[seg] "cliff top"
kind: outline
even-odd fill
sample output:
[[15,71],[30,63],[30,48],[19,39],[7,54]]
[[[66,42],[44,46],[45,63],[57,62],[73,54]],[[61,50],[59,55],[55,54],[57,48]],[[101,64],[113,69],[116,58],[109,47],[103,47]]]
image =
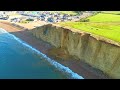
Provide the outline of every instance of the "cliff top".
[[[71,31],[80,32],[78,31],[82,32],[87,33],[99,40],[105,41],[115,45],[120,46],[120,15],[118,15],[120,12],[109,12],[105,11],[107,12],[97,14],[93,16],[89,17],[86,19],[84,19],[88,21],[82,22],[84,21],[76,22],[64,22],[58,23],[59,25],[63,27],[67,27],[72,29],[76,29],[77,30],[73,30]],[[114,14],[111,14],[112,13]]]
[[[103,41],[109,43],[113,45],[119,46],[120,48],[120,42],[115,41],[111,39],[101,36],[103,35],[98,35],[93,33],[82,30],[73,28],[68,26],[64,26],[56,24],[51,24],[51,26],[53,26],[65,29],[65,30],[69,30],[73,32],[73,33],[77,33],[88,34],[92,37],[98,40]],[[49,23],[48,25],[50,25]]]

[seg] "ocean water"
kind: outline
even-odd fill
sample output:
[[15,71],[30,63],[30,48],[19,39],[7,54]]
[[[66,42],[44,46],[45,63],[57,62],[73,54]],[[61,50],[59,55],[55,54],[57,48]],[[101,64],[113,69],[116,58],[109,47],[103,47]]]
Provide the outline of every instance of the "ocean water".
[[51,59],[44,54],[34,48],[18,38],[4,30],[5,29],[0,28],[0,79],[83,79],[83,77],[74,72],[67,67],[64,66],[59,63],[58,63],[54,60]]

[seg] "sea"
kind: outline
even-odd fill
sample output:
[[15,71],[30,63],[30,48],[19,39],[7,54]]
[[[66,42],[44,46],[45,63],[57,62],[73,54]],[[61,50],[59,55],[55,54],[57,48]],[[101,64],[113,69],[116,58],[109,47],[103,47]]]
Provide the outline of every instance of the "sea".
[[83,77],[74,72],[70,69],[50,58],[46,55],[36,49],[25,42],[21,40],[21,39],[10,33],[9,33],[4,29],[0,28],[0,79],[84,79]]

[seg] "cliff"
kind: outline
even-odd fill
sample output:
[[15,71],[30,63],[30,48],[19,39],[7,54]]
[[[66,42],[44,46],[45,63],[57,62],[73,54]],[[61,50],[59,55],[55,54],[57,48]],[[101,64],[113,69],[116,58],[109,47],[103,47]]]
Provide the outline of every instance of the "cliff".
[[119,43],[94,35],[82,31],[60,26],[48,24],[40,27],[35,28],[32,30],[29,31],[33,33],[32,34],[38,38],[39,38],[51,44],[57,48],[61,48],[64,49],[64,53],[69,53],[67,54],[71,55],[78,57],[80,61],[81,60],[87,63],[93,67],[94,67],[101,70],[108,75],[113,78],[120,78],[120,57],[119,59],[120,53],[120,47]]

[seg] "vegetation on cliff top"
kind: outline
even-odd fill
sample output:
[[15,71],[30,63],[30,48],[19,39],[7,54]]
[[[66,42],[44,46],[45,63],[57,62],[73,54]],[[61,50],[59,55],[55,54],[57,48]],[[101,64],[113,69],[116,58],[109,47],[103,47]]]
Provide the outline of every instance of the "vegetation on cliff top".
[[100,13],[96,15],[88,18],[90,21],[91,22],[120,22],[120,15],[110,14]]
[[89,20],[89,22],[66,22],[58,23],[63,26],[67,26],[77,29],[85,31],[91,33],[105,37],[115,41],[120,42],[120,15],[110,14],[108,14],[100,13],[96,15],[88,18]]
[[120,11],[102,11],[102,13],[114,14],[119,15],[120,15]]

